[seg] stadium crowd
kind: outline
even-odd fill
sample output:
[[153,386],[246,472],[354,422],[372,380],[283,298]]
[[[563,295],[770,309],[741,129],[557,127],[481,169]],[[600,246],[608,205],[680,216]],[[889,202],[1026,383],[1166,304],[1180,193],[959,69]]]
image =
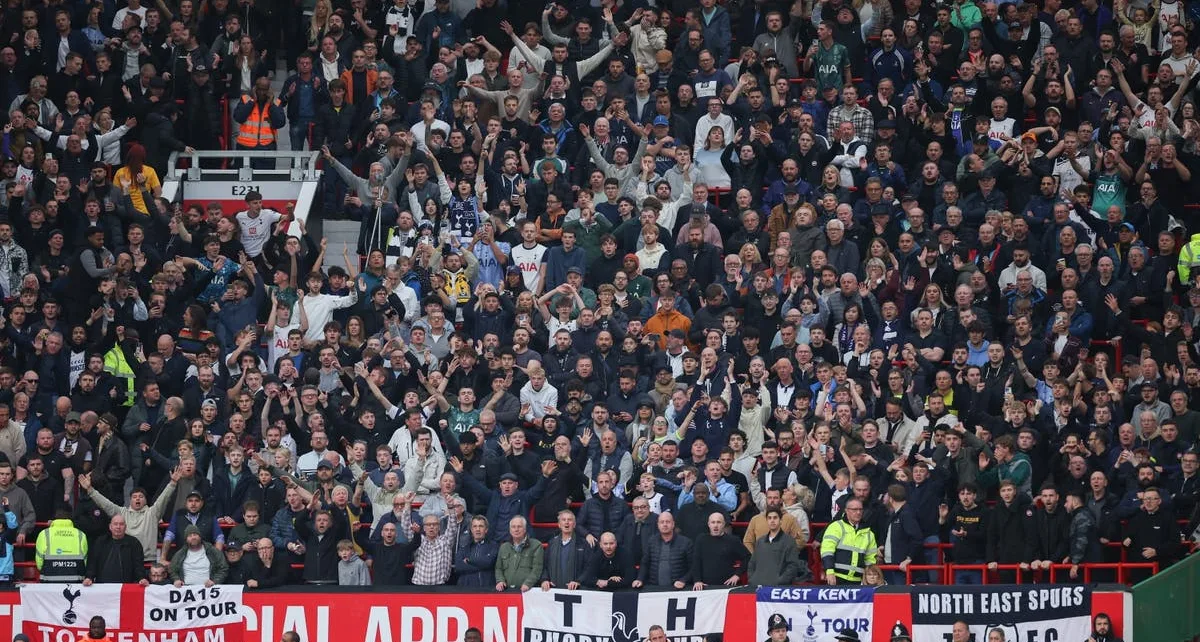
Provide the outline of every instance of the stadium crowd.
[[[620,0],[554,2],[315,0],[130,0],[86,3],[11,3],[0,18],[0,103],[10,106],[2,140],[0,211],[0,417],[1,579],[23,580],[30,552],[45,581],[467,586],[501,589],[688,587],[747,584],[906,582],[923,562],[990,566],[919,578],[978,583],[983,573],[1081,580],[1080,564],[1109,561],[1175,563],[1199,542],[1200,246],[1192,174],[1200,169],[1195,4],[1178,0],[1008,2]],[[242,211],[165,200],[161,191],[170,152],[200,149],[274,150],[286,134],[292,150],[320,150],[325,173],[313,212],[271,209],[251,190]],[[319,218],[362,221],[355,247],[335,247],[306,228]]]

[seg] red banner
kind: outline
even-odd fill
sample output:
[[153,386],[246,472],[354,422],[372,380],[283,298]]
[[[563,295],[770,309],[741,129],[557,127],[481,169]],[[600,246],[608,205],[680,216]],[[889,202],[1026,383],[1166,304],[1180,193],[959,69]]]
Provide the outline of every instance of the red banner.
[[[244,642],[277,642],[284,631],[296,630],[304,642],[460,642],[467,627],[480,628],[484,642],[521,642],[521,595],[516,593],[394,592],[352,592],[334,588],[329,592],[249,592],[243,593]],[[875,627],[874,642],[887,642],[891,624],[898,620],[911,627],[911,599],[902,587],[876,592],[874,620],[887,625]],[[734,592],[728,597],[725,642],[755,642],[754,592]],[[1129,639],[1132,598],[1128,591],[1094,591],[1093,613],[1105,612],[1113,618],[1115,633]],[[18,591],[0,591],[0,639],[24,632]],[[92,613],[77,611],[77,626],[85,627]],[[31,642],[69,642],[52,637],[43,638],[41,632]],[[185,637],[158,637],[159,642],[186,642]],[[123,642],[141,642],[134,635]],[[201,637],[198,642],[215,642]],[[139,587],[121,587],[125,591]]]

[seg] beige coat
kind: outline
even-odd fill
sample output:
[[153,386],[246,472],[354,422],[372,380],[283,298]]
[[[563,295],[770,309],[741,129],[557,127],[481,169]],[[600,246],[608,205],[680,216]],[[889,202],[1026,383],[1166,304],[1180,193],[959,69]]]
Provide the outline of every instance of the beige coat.
[[20,425],[9,419],[7,426],[0,430],[0,452],[7,456],[8,460],[15,465],[19,462],[26,452],[26,445],[24,435]]

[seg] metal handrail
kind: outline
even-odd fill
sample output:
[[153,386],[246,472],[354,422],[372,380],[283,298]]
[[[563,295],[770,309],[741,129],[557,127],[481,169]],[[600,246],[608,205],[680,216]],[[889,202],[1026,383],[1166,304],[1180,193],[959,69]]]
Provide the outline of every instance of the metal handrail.
[[[172,152],[168,160],[167,180],[185,180],[196,181],[201,179],[201,168],[194,161],[189,168],[178,168],[178,161],[183,158],[196,159],[242,159],[243,170],[249,171],[250,160],[267,158],[276,160],[283,159],[290,160],[290,167],[283,169],[257,170],[259,172],[299,173],[299,176],[293,176],[292,180],[318,180],[321,171],[316,166],[321,154],[315,151],[255,150],[197,150],[193,152]],[[239,170],[206,170],[210,172],[223,171],[241,175]]]

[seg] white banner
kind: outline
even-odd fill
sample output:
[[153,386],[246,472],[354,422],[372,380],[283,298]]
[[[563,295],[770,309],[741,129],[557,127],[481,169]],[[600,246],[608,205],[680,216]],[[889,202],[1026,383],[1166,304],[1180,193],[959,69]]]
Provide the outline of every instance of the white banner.
[[143,627],[148,630],[157,629],[185,629],[240,624],[243,619],[238,610],[242,602],[243,585],[186,586],[180,587],[151,585],[145,588],[144,598]]
[[1084,586],[1053,586],[988,585],[984,586],[966,586],[912,587],[913,640],[924,641],[950,640],[950,631],[955,622],[961,620],[967,623],[976,641],[984,641],[992,629],[1003,631],[1005,640],[1021,642],[1068,642],[1088,639],[1091,635],[1091,590]]
[[171,642],[242,642],[246,622],[241,612],[243,587],[239,585],[189,586],[178,588],[170,586],[142,586],[135,584],[96,584],[86,588],[80,584],[30,584],[21,586],[22,631],[33,640],[53,642],[78,638],[88,627],[92,617],[103,616],[111,639],[132,642],[136,640]]
[[728,589],[680,592],[630,592],[610,593],[595,591],[540,590],[535,588],[523,594],[523,642],[640,642],[646,639],[651,626],[662,626],[670,642],[692,642],[706,635],[724,632]]
[[22,584],[20,588],[23,617],[24,621],[61,626],[87,628],[89,618],[100,614],[111,626],[120,621],[122,584],[101,584],[85,587],[80,584]]
[[756,639],[766,639],[768,635],[767,621],[773,614],[782,614],[787,621],[789,628],[789,641],[794,642],[832,642],[837,634],[847,628],[857,632],[860,640],[867,642],[872,639],[871,625],[873,609],[873,589],[849,587],[758,587],[756,594]]

